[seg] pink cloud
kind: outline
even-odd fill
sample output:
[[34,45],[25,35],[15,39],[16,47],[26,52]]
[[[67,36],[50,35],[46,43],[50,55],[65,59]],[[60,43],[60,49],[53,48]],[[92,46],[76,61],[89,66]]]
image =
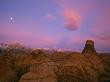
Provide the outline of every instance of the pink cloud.
[[60,38],[59,37],[51,36],[53,37],[48,37],[44,36],[46,37],[43,36],[42,37],[36,38],[36,42],[39,42],[35,44],[40,47],[42,47],[52,46],[56,45],[60,42]]
[[0,42],[14,43],[18,43],[29,46],[36,47],[46,47],[50,46],[52,47],[53,45],[57,45],[60,41],[60,36],[55,34],[56,35],[47,35],[46,36],[45,31],[42,26],[37,23],[36,25],[35,21],[33,24],[32,22],[32,27],[34,27],[30,29],[33,31],[28,30],[24,30],[24,29],[18,27],[22,27],[22,25],[20,26],[21,25],[17,26],[13,25],[14,26],[7,25],[3,27],[0,31]]
[[70,5],[69,1],[65,0],[59,0],[58,2],[60,9],[60,13],[61,15],[64,19],[64,27],[69,30],[76,30],[80,28],[80,16],[76,10],[72,7]]
[[57,0],[58,5],[60,10],[59,13],[60,11],[61,15],[64,19],[64,24],[63,24],[65,28],[69,29],[70,30],[76,30],[80,29],[82,23],[87,20],[88,17],[87,16],[88,14],[94,12],[96,10],[97,4],[95,4],[95,1],[89,0],[80,1],[74,0]]
[[104,45],[105,43],[110,44],[109,41],[110,43],[110,10],[106,9],[108,10],[105,10],[105,11],[100,17],[91,30],[92,31],[92,35],[98,39],[102,42],[105,42]]
[[45,19],[47,19],[49,21],[55,20],[56,18],[56,17],[49,13],[45,15]]
[[65,21],[64,25],[65,27],[66,28],[70,30],[76,30],[80,28],[80,17],[75,11],[71,10],[67,9],[69,10],[63,10],[62,13],[63,16]]
[[98,37],[94,37],[95,45],[95,46],[97,50],[101,50],[105,49],[110,48],[110,38],[109,40],[107,39],[108,40],[103,40]]

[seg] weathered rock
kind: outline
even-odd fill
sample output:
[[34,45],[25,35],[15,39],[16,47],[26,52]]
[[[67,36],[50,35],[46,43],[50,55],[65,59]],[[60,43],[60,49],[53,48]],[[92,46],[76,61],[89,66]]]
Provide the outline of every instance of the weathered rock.
[[29,70],[31,72],[29,72],[25,74],[21,77],[20,82],[57,82],[57,79],[55,74],[52,68],[46,63],[36,63],[32,65]]
[[94,41],[91,40],[87,40],[84,48],[82,52],[84,54],[96,54],[96,51],[94,45]]
[[[3,56],[2,59],[0,56],[0,82],[16,82],[19,80],[19,82],[110,82],[110,69],[106,70],[106,68],[108,68],[104,62],[96,53],[96,51],[94,47],[94,42],[90,40],[87,40],[84,50],[83,49],[82,54],[80,53],[72,53],[58,52],[54,52],[53,55],[48,55],[47,57],[43,51],[38,49],[30,52],[30,55],[23,56],[18,58],[17,62],[14,62],[14,58],[10,55]],[[24,70],[16,70],[15,71],[15,66],[19,69],[18,66]],[[19,75],[19,71],[20,71],[21,76],[18,78],[17,78]],[[27,68],[25,73],[24,74],[25,69],[23,69],[25,67]],[[108,60],[106,59],[104,59],[104,60]],[[20,78],[20,80],[18,79]],[[108,59],[109,60],[109,57]]]
[[45,57],[43,53],[40,52],[42,51],[37,51],[39,52],[33,53],[33,57],[29,59],[32,61],[28,63],[30,64],[29,72],[25,74],[21,77],[20,82],[57,82],[57,78],[53,68],[51,67],[49,62],[48,58]]
[[70,57],[66,57],[68,58],[64,60],[63,63],[58,62],[60,63],[58,67],[59,67],[58,70],[58,72],[57,73],[59,82],[61,81],[62,82],[99,82],[100,73],[101,75],[105,70],[105,66],[100,58],[96,55],[85,55],[77,53],[76,54],[72,54],[68,56]]

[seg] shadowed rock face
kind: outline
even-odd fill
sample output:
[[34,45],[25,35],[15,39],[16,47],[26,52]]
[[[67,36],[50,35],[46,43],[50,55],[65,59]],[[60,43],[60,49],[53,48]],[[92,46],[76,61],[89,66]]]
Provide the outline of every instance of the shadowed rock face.
[[84,54],[96,54],[96,51],[94,45],[94,41],[91,40],[87,40],[84,48],[82,52]]

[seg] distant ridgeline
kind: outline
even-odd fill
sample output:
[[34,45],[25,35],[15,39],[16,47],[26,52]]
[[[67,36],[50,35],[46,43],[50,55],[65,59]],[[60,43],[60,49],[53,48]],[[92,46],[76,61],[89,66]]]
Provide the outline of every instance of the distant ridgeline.
[[18,54],[22,53],[29,52],[31,49],[22,45],[18,43],[13,44],[1,43],[0,44],[0,54],[2,54],[6,52],[10,52],[14,54],[17,53],[15,54],[19,53]]

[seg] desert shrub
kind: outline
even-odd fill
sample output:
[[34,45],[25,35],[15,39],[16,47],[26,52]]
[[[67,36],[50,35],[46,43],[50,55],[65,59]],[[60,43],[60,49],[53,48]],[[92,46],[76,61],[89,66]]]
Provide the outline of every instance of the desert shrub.
[[15,81],[15,82],[19,82],[20,79],[23,74],[27,73],[28,70],[27,67],[21,67],[23,68],[19,67],[16,71],[17,78],[16,76]]

